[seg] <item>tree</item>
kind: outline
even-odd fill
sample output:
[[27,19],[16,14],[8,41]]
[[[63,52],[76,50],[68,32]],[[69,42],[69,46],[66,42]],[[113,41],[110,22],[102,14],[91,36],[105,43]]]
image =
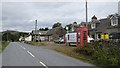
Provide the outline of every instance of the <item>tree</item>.
[[69,31],[70,30],[72,29],[72,24],[69,24],[64,27],[66,28],[67,26]]
[[45,27],[45,31],[49,30],[49,28],[47,27]]
[[81,24],[81,26],[85,26],[86,22],[81,22],[80,26]]
[[38,30],[43,30],[41,28]]
[[56,23],[51,27],[54,28],[62,26],[60,25],[62,24],[58,22]]
[[39,30],[44,31],[45,29],[44,28],[40,28]]
[[49,30],[49,28],[47,27],[43,28],[41,28],[38,30],[45,31]]
[[5,41],[18,41],[19,39],[19,33],[15,33],[13,34],[9,32],[5,33],[2,35],[2,40]]
[[77,22],[73,22],[73,24],[77,24]]

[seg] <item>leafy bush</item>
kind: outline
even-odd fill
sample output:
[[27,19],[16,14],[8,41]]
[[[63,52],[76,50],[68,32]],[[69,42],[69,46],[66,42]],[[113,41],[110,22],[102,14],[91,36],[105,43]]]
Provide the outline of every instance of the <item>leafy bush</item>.
[[120,65],[120,44],[119,46],[120,43],[113,43],[99,42],[95,42],[90,44],[85,45],[85,47],[83,48],[76,48],[75,51],[80,54],[84,54],[83,55],[91,57],[92,61],[93,60],[95,64],[102,66],[116,66]]
[[5,49],[10,42],[8,41],[2,41],[0,45],[0,53]]

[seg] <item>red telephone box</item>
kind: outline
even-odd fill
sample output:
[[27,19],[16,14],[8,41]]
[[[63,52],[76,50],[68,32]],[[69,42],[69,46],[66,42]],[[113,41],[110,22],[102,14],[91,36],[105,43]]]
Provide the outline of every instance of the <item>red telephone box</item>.
[[[80,47],[84,47],[84,44],[87,43],[88,39],[88,27],[86,26],[80,26],[77,30],[77,36],[76,34],[77,38],[76,42],[77,40],[76,44],[77,48],[79,44],[78,44],[80,41]],[[80,38],[78,37],[79,35],[80,32]],[[79,41],[79,39],[80,39],[80,40]]]

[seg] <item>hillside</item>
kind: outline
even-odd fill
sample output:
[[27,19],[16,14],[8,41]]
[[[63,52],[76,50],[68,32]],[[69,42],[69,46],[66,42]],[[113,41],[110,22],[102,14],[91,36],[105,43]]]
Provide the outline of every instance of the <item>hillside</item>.
[[18,41],[20,37],[20,36],[24,36],[28,34],[27,32],[22,32],[10,30],[6,30],[8,31],[4,31],[0,33],[0,37],[1,37],[3,41],[8,41],[6,40],[13,41]]

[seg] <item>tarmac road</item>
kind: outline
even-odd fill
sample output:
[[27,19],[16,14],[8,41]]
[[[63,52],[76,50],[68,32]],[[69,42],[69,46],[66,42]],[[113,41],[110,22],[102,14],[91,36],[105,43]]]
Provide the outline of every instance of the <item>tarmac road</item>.
[[18,42],[11,42],[6,48],[3,52],[2,57],[2,65],[5,66],[43,66],[47,68],[49,66],[94,66],[91,64],[89,64],[82,61],[80,61],[71,57],[65,55],[52,50],[43,48],[41,47],[35,46],[31,46],[31,45]]

